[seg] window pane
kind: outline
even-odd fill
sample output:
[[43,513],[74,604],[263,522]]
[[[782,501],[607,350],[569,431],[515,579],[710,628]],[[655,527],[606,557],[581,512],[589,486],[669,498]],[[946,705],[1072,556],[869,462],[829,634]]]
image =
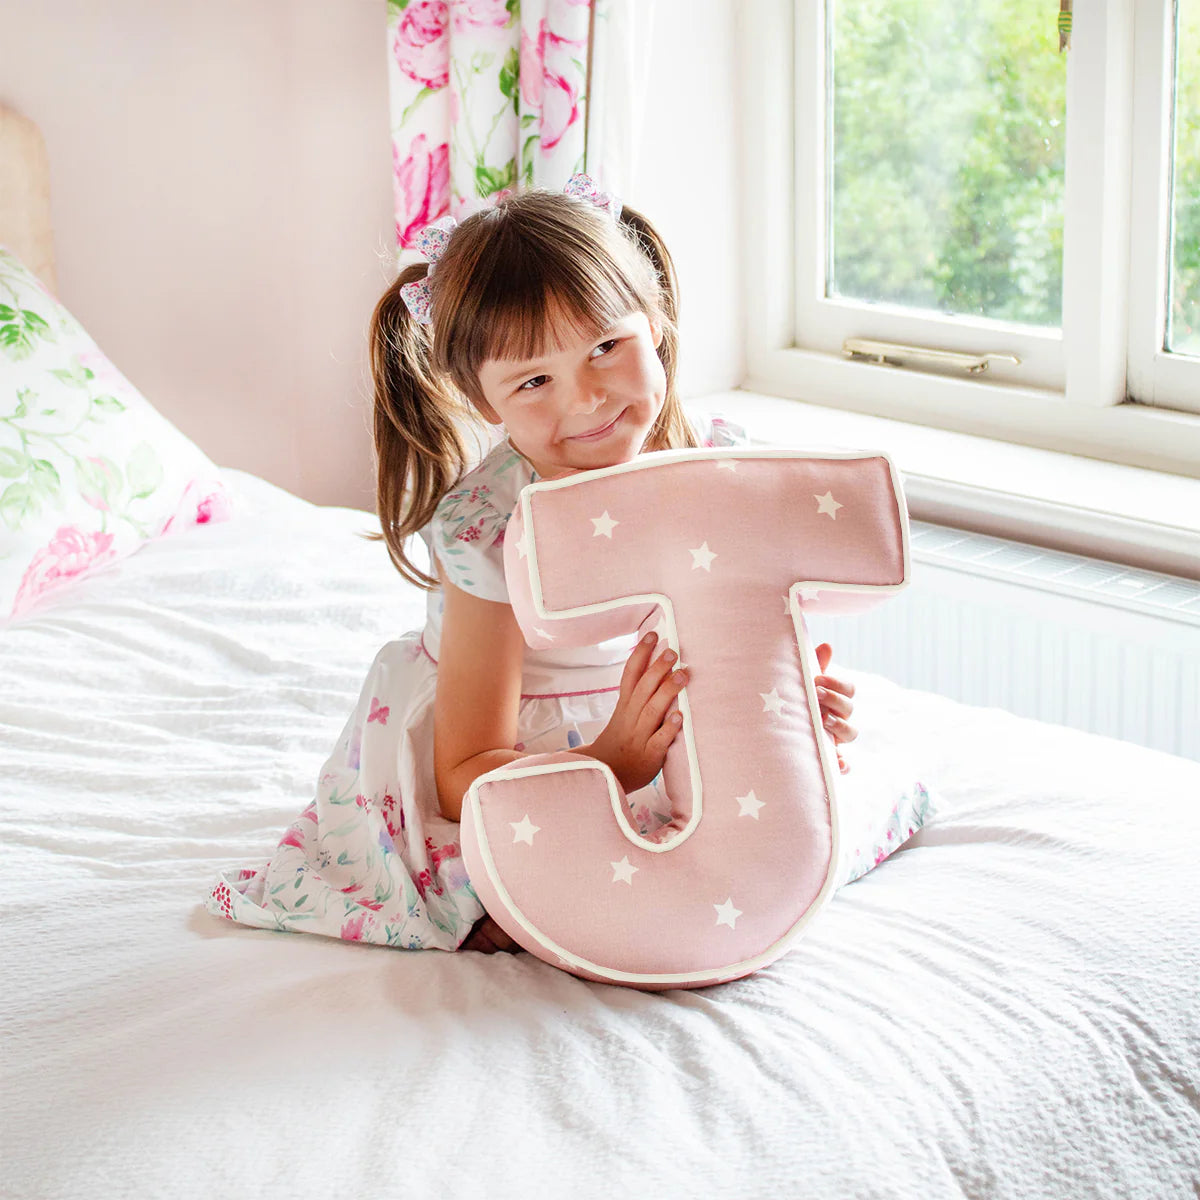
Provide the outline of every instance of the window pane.
[[828,241],[827,295],[1055,327],[1061,324],[1062,239],[1065,144],[1066,56],[1058,53],[1057,4],[1037,0],[826,0],[830,74]]
[[1200,0],[1178,0],[1177,18],[1172,215],[1172,240],[1166,346],[1167,350],[1200,356],[1200,56]]

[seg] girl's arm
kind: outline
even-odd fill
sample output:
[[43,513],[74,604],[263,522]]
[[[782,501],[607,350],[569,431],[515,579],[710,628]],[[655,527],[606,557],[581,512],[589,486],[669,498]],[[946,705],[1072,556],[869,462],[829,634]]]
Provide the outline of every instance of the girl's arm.
[[440,812],[447,820],[460,821],[464,793],[478,776],[527,755],[512,749],[517,737],[524,640],[510,605],[478,598],[447,582],[438,563],[444,602],[434,719],[434,768]]

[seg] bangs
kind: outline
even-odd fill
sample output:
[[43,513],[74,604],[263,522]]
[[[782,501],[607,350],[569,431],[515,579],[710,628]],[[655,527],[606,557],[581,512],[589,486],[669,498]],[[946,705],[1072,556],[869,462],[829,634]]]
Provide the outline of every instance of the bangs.
[[456,344],[448,356],[459,371],[475,378],[486,360],[530,361],[558,351],[578,338],[598,337],[631,312],[657,310],[657,288],[647,295],[625,268],[638,271],[640,253],[614,230],[614,246],[598,246],[575,230],[559,228],[551,239],[510,224],[495,233],[473,266],[473,286],[465,295],[454,320]]

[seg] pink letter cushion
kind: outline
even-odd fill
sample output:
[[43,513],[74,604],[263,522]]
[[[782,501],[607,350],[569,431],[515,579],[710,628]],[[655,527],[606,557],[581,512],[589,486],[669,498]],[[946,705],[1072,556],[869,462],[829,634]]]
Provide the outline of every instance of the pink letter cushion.
[[583,978],[648,989],[701,987],[745,976],[783,955],[843,879],[835,749],[822,724],[812,677],[818,672],[803,612],[859,612],[907,585],[909,570],[907,513],[897,471],[883,453],[726,448],[651,453],[626,464],[526,486],[505,538],[506,575],[515,612],[530,646],[591,644],[632,632],[657,631],[689,667],[689,683],[678,699],[683,721],[662,770],[673,819],[648,838],[633,828],[622,790],[606,764],[569,752],[528,756],[475,780],[464,801],[460,841],[472,885],[491,917],[528,951]]
[[129,555],[153,539],[228,516],[231,503],[217,467],[189,439],[160,415],[114,367],[84,330],[14,255],[0,247],[0,622],[24,616],[46,597],[94,570]]

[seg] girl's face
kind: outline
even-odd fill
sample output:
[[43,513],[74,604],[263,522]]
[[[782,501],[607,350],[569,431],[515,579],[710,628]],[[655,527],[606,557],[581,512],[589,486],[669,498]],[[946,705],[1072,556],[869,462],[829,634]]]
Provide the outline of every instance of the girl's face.
[[666,393],[665,372],[656,352],[663,332],[641,310],[622,318],[595,338],[574,335],[547,356],[526,362],[496,359],[485,360],[479,372],[479,382],[485,402],[479,406],[484,417],[493,424],[503,423],[514,447],[529,461],[541,478],[628,462],[637,456],[661,411]]

